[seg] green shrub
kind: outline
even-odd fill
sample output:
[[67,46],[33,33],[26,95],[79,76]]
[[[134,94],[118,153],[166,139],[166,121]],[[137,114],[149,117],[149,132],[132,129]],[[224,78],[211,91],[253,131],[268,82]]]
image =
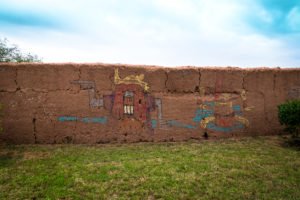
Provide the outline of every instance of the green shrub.
[[289,101],[278,106],[278,114],[279,120],[281,124],[286,126],[286,131],[287,131],[292,134],[294,135],[292,136],[298,137],[299,136],[300,122],[300,100],[291,100],[293,101]]

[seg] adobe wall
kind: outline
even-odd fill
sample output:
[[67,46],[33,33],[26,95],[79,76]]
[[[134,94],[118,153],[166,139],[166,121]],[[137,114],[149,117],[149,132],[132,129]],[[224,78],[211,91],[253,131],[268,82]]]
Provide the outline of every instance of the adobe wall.
[[277,117],[277,106],[289,99],[300,98],[300,69],[251,69],[229,68],[197,68],[193,67],[169,68],[146,66],[136,66],[101,64],[0,64],[0,102],[2,106],[1,125],[3,129],[0,138],[6,142],[18,144],[29,143],[96,143],[119,142],[158,141],[183,141],[193,139],[202,139],[205,132],[210,137],[230,137],[235,136],[277,134],[282,130]]

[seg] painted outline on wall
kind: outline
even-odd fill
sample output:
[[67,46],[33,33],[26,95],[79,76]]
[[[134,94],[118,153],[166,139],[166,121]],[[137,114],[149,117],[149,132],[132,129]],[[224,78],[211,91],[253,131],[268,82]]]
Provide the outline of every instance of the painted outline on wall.
[[59,118],[58,116],[58,121],[63,122],[73,122],[77,121],[85,123],[91,123],[106,124],[107,122],[107,117],[84,117],[68,116],[60,116]]
[[82,90],[88,90],[89,96],[89,104],[91,108],[96,108],[103,107],[103,98],[96,98],[96,86],[94,81],[76,80],[78,81],[71,81],[72,84],[79,84]]

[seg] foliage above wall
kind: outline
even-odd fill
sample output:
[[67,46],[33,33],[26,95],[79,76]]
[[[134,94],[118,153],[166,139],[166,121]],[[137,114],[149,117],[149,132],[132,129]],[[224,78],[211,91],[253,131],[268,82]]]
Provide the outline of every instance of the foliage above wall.
[[24,53],[17,47],[19,46],[9,44],[9,41],[6,39],[1,39],[0,37],[0,62],[41,62],[41,59],[36,55],[34,55],[30,53]]

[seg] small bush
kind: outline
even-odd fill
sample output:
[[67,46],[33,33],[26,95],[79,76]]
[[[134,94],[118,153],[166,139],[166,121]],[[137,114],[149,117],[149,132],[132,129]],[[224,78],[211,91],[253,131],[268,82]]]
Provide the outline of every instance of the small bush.
[[279,120],[281,124],[286,126],[286,130],[294,136],[297,137],[299,136],[300,122],[300,100],[291,100],[293,101],[289,101],[278,106],[278,114]]

